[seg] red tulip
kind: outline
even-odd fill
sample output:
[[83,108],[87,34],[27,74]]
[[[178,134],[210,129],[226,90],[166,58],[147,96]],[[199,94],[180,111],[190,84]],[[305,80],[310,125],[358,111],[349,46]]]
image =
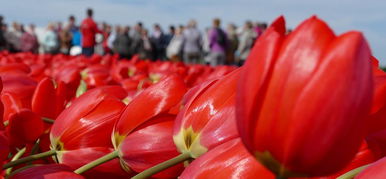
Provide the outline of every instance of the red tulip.
[[141,125],[160,114],[167,114],[170,109],[180,103],[182,96],[186,93],[186,88],[184,83],[181,78],[175,75],[171,75],[158,83],[148,88],[136,96],[126,107],[120,118],[114,128],[113,139],[114,146],[118,146],[125,137]]
[[4,92],[1,94],[1,100],[4,105],[3,121],[8,121],[11,115],[19,111],[23,108],[26,108],[21,100],[16,95],[12,93]]
[[183,179],[188,178],[204,179],[209,178],[237,178],[254,179],[258,178],[269,179],[274,179],[275,177],[273,173],[272,173],[262,165],[254,159],[252,155],[246,150],[242,143],[240,139],[234,139],[227,142],[216,147],[195,160],[186,168],[179,178]]
[[67,93],[66,100],[70,100],[71,99],[75,96],[76,92],[77,89],[80,83],[81,78],[80,73],[80,71],[77,66],[67,65],[68,66],[60,67],[53,75],[53,79],[54,77],[55,81],[61,81],[65,83],[68,89]]
[[386,157],[385,157],[372,164],[365,169],[356,176],[355,175],[355,179],[382,179],[386,178],[386,169],[385,171],[386,165]]
[[51,133],[50,135],[52,147],[56,149],[63,150],[77,149],[87,147],[111,146],[110,136],[113,126],[116,120],[118,119],[121,112],[125,105],[120,101],[127,95],[124,89],[118,86],[107,86],[93,89],[87,92],[72,102],[72,104],[61,113],[57,118],[51,129]]
[[69,91],[68,87],[64,82],[60,81],[58,81],[57,84],[55,98],[55,102],[56,110],[55,108],[56,114],[57,115],[59,115],[64,109],[68,103],[71,98],[67,98],[69,93]]
[[108,85],[112,79],[111,80],[109,68],[108,67],[103,65],[97,64],[98,65],[94,65],[90,66],[83,70],[84,75],[83,78],[87,84],[88,88],[98,87],[99,86]]
[[[45,78],[39,82],[35,90],[34,94],[32,98],[32,102],[31,107],[32,107],[32,111],[39,115],[43,117],[46,117],[54,120],[61,111],[57,111],[57,109],[61,109],[60,108],[56,106],[58,105],[56,99],[56,92],[55,87],[52,80],[48,78]],[[60,105],[64,106],[64,103]]]
[[8,63],[10,64],[5,64],[0,66],[0,73],[8,73],[6,74],[14,73],[18,73],[27,74],[31,72],[31,70],[29,66],[25,64],[21,63]]
[[[59,162],[68,165],[74,170],[83,165],[109,153],[112,149],[111,136],[112,130],[115,123],[125,106],[121,101],[126,95],[126,91],[122,88],[118,86],[107,86],[103,87],[99,87],[88,91],[73,101],[71,105],[62,112],[57,118],[51,129],[50,137],[51,141],[51,148],[56,150],[57,156]],[[120,170],[119,160],[115,160],[94,169],[85,175],[90,176],[105,176],[107,171],[112,177],[115,171],[117,175],[124,175],[124,171]],[[110,168],[115,166],[116,170]]]
[[238,137],[238,133],[235,123],[235,103],[236,85],[238,78],[239,80],[240,69],[239,69],[224,77],[218,80],[206,82],[201,85],[194,88],[185,96],[186,103],[176,119],[173,136],[174,142],[181,153],[190,153],[191,157],[197,158],[208,150],[231,139]]
[[7,128],[6,129],[8,135],[10,139],[11,144],[14,146],[22,146],[27,143],[33,143],[43,134],[44,130],[44,126],[43,121],[42,121],[40,116],[34,113],[29,109],[24,108],[11,115],[9,119],[9,124]]
[[1,96],[1,100],[5,106],[4,111],[3,120],[8,122],[8,127],[7,125],[6,131],[10,139],[11,146],[16,146],[20,147],[25,145],[27,143],[33,143],[43,134],[44,130],[44,125],[42,120],[40,116],[33,112],[29,108],[25,106],[24,102],[16,95],[13,93],[4,92]]
[[43,165],[31,167],[16,173],[10,176],[10,179],[60,179],[84,179],[84,177],[80,175],[76,174],[72,172],[71,168],[65,165],[57,164],[51,164],[49,165]]
[[[111,147],[87,147],[78,149],[70,150],[65,150],[58,152],[58,163],[68,165],[71,169],[73,171],[80,167],[114,151],[115,150]],[[129,175],[121,168],[120,160],[116,159],[102,164],[93,169],[82,174],[88,178],[94,178],[92,179],[101,178],[101,179],[108,178],[128,178]]]
[[315,17],[308,19],[287,36],[285,34],[284,19],[280,16],[258,40],[246,62],[238,85],[237,100],[237,119],[240,135],[249,150],[260,161],[280,177],[299,176],[321,176],[331,174],[340,170],[349,163],[357,151],[363,139],[366,128],[366,116],[370,111],[373,86],[370,50],[362,34],[358,32],[349,32],[336,37],[327,24]]
[[17,98],[23,103],[21,104],[27,108],[30,108],[33,93],[36,87],[36,83],[34,80],[27,76],[23,74],[1,74],[1,76],[3,84],[3,93],[6,92],[11,93],[17,96]]
[[[158,118],[160,122],[153,124],[137,130],[128,135],[122,142],[119,146],[119,154],[121,157],[122,161],[125,165],[129,169],[139,173],[164,161],[173,158],[179,154],[173,142],[172,137],[174,120],[175,116],[171,115],[168,117]],[[152,178],[174,178],[178,176],[182,171],[184,167],[182,163],[157,174],[152,176]]]
[[[172,75],[163,79],[159,82],[146,89],[136,96],[132,100],[126,107],[115,126],[112,138],[115,147],[118,152],[126,170],[131,171],[140,172],[157,164],[177,156],[178,152],[172,140],[173,122],[176,116],[174,107],[178,105],[186,91],[185,85],[181,78],[176,75]],[[164,171],[152,177],[161,178],[176,178],[182,170],[183,166],[179,165]]]

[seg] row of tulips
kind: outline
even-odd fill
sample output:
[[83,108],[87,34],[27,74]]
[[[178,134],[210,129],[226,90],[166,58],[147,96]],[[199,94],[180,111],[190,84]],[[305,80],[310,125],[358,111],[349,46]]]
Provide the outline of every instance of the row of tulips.
[[366,40],[360,32],[352,31],[337,36],[326,23],[316,17],[312,17],[304,21],[290,34],[285,33],[285,20],[279,16],[256,42],[244,66],[240,68],[225,66],[213,67],[160,61],[152,62],[133,57],[130,61],[119,61],[116,56],[73,57],[60,55],[9,54],[5,52],[0,53],[1,98],[3,123],[0,123],[0,165],[3,170],[1,176],[11,178],[196,178],[308,178],[316,179],[343,178],[373,179],[386,177],[386,138],[386,74],[378,68],[378,62],[372,55]]

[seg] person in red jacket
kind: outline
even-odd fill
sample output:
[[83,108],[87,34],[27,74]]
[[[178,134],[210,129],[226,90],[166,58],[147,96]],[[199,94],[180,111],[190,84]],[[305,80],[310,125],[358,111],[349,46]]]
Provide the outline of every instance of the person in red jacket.
[[86,56],[90,56],[94,53],[95,39],[95,35],[98,33],[102,33],[98,28],[96,23],[95,22],[92,17],[93,15],[93,10],[91,9],[87,9],[87,18],[83,20],[81,24],[82,42],[82,54]]

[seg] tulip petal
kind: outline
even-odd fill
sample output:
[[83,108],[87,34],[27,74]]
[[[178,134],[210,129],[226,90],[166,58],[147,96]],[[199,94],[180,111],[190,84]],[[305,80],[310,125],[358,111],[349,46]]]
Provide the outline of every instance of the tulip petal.
[[[312,17],[304,22],[287,37],[283,43],[275,64],[272,75],[269,82],[267,90],[265,95],[254,100],[262,102],[260,114],[256,113],[259,116],[250,116],[253,118],[259,118],[256,131],[256,146],[260,146],[259,150],[263,152],[265,147],[270,148],[271,152],[285,154],[281,151],[271,151],[281,148],[273,147],[278,143],[273,141],[283,141],[289,130],[288,125],[291,121],[287,119],[291,114],[293,108],[298,100],[297,99],[302,93],[302,89],[307,85],[311,75],[314,73],[320,62],[320,58],[330,42],[334,39],[334,35],[330,28],[323,22],[315,17]],[[265,138],[272,142],[259,140],[259,138]],[[279,161],[285,160],[279,154]]]
[[175,124],[173,140],[181,153],[188,152],[195,158],[201,155],[211,148],[238,136],[237,129],[234,124],[232,128],[231,123],[234,123],[235,117],[234,111],[236,87],[237,82],[241,69],[238,69],[225,76],[217,81],[208,83],[198,89],[195,94],[191,95],[190,100],[185,106],[178,116]]
[[60,164],[52,164],[48,165],[43,165],[35,166],[14,174],[10,176],[10,179],[27,179],[25,178],[32,179],[59,179],[57,178],[64,179],[84,179],[84,177],[80,175],[73,173],[70,167]]
[[[115,126],[114,134],[120,136],[125,136],[134,130],[143,123],[157,115],[161,113],[166,112],[171,108],[178,104],[181,100],[186,91],[186,87],[184,83],[181,78],[175,75],[172,75],[149,87],[135,97],[126,107],[116,125]],[[119,146],[119,140],[115,145],[115,146]]]
[[[119,147],[120,154],[121,158],[129,168],[139,173],[147,169],[172,158],[180,154],[179,153],[174,144],[172,139],[173,121],[174,118],[170,118],[170,120],[151,125],[141,129],[135,131],[126,137],[123,141]],[[159,178],[175,178],[179,176],[183,169],[183,164],[179,164],[161,172],[152,177]]]
[[73,125],[74,121],[78,121],[83,117],[95,110],[96,107],[104,100],[108,98],[114,98],[123,99],[126,95],[126,91],[122,87],[116,86],[108,86],[104,87],[101,87],[90,90],[72,102],[71,106],[65,109],[57,118],[51,130],[51,138],[56,138],[60,137],[65,130]]
[[[60,148],[64,148],[64,150],[76,149],[84,147],[111,146],[111,138],[110,136],[114,125],[116,121],[119,117],[122,111],[125,106],[119,99],[113,98],[105,98],[97,104],[97,106],[88,113],[81,117],[74,120],[68,117],[67,120],[71,120],[72,123],[63,131],[58,139],[65,145]],[[60,125],[60,121],[56,121],[52,129],[56,125]]]
[[355,175],[355,179],[382,179],[386,178],[386,174],[385,170],[386,166],[386,157],[383,158],[374,163],[369,166],[356,176]]
[[[366,131],[366,125],[365,118],[370,109],[373,89],[372,72],[371,65],[368,59],[370,58],[370,50],[365,40],[361,34],[357,32],[349,32],[335,39],[333,43],[328,48],[322,62],[312,78],[304,89],[302,94],[297,100],[297,104],[293,110],[292,117],[297,120],[287,134],[287,142],[284,150],[289,153],[284,154],[292,157],[286,157],[289,164],[294,162],[298,166],[304,165],[301,170],[313,168],[318,170],[314,171],[316,175],[331,172],[343,167],[353,158],[359,147]],[[307,135],[304,135],[304,128],[307,128]],[[302,160],[298,159],[300,153],[302,153]],[[330,167],[323,167],[319,165],[327,165]],[[347,140],[347,136],[350,136],[350,140]],[[340,161],[335,159],[339,157]],[[334,86],[333,90],[330,89]]]
[[32,103],[31,108],[32,106],[32,111],[39,115],[43,117],[46,117],[51,119],[55,119],[57,115],[56,112],[56,93],[54,85],[52,80],[48,78],[45,78],[39,82],[36,88],[32,98]]
[[256,161],[253,157],[244,147],[240,139],[235,139],[218,146],[200,157],[192,162],[184,171],[179,178],[183,179],[192,178],[202,179],[209,178],[237,178],[254,179],[256,178],[273,179],[275,178],[274,174],[272,173],[262,165]]
[[10,138],[11,144],[15,146],[21,146],[25,144],[26,143],[30,143],[34,142],[43,134],[44,130],[44,125],[42,119],[41,121],[41,117],[34,113],[29,109],[22,109],[18,112],[17,112],[10,116],[9,122],[9,126],[7,128],[7,132]]
[[[74,150],[70,150],[58,152],[58,157],[59,163],[67,165],[72,169],[70,170],[75,170],[84,165],[112,152],[115,149],[107,147],[88,147]],[[82,174],[83,175],[89,178],[126,178],[130,175],[122,169],[120,165],[119,159],[114,159],[98,166]]]
[[[249,126],[253,126],[253,121],[247,119],[253,118],[254,114],[258,112],[253,106],[260,106],[263,100],[261,99],[266,92],[267,85],[272,74],[272,70],[276,60],[282,42],[284,38],[285,29],[284,18],[280,16],[265,32],[257,41],[252,49],[250,54],[243,67],[244,69],[241,73],[239,82],[238,83],[237,104],[238,108],[236,108],[238,119],[238,127],[244,143],[247,146],[253,146],[248,142],[252,139],[249,139],[252,133]],[[254,94],[259,90],[259,94]]]

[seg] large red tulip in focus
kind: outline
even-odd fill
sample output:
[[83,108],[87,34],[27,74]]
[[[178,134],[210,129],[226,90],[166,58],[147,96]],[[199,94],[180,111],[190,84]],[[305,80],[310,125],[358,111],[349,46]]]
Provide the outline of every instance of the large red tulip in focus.
[[366,129],[366,116],[369,112],[373,93],[372,65],[370,60],[371,52],[365,39],[361,33],[353,31],[336,36],[326,23],[316,17],[312,17],[306,20],[291,33],[286,36],[285,31],[284,19],[281,17],[276,20],[258,40],[246,62],[238,85],[237,100],[237,119],[240,135],[250,152],[262,163],[280,177],[301,176],[321,176],[331,174],[345,167],[355,155],[359,148]]

